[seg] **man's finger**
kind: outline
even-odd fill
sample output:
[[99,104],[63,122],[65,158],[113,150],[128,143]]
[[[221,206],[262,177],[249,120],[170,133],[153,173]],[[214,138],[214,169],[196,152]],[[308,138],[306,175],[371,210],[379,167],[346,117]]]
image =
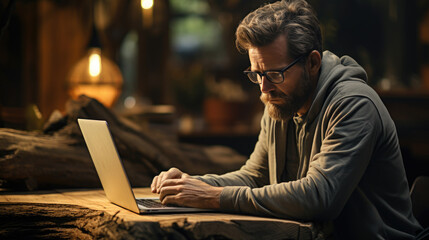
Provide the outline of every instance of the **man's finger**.
[[154,193],[157,191],[157,185],[159,184],[157,184],[159,177],[157,176],[156,175],[153,179],[151,186],[151,190],[153,194]]
[[159,193],[160,185],[165,177],[166,177],[167,172],[166,171],[162,171],[158,176],[157,181],[155,187],[156,185],[156,193]]
[[159,175],[154,178],[154,185],[153,187],[155,192],[156,192],[158,191],[161,178],[162,171]]
[[176,168],[171,168],[166,172],[162,172],[162,174],[160,174],[160,179],[158,179],[157,188],[157,193],[161,192],[160,191],[160,188],[162,188],[162,183],[168,180],[173,179],[179,179],[181,178],[183,173],[178,169]]
[[172,186],[166,186],[161,188],[160,191],[160,195],[159,197],[161,202],[163,202],[164,198],[168,196],[176,195],[182,191],[183,189],[183,187],[179,185],[174,185]]
[[159,189],[158,188],[158,192],[160,195],[160,200],[162,201],[164,198],[165,197],[169,195],[176,195],[181,193],[184,189],[184,183],[185,183],[184,179],[180,178],[181,179],[167,179],[161,183]]
[[176,202],[176,197],[173,195],[168,195],[162,198],[162,199],[160,198],[161,203],[164,205],[179,205]]
[[173,167],[174,168],[170,168],[166,173],[167,177],[172,179],[173,178],[181,178],[181,177],[183,173],[178,169]]
[[182,185],[184,184],[184,180],[182,179],[167,179],[163,181],[162,181],[159,186],[161,186],[158,188],[162,189],[164,187],[171,186]]

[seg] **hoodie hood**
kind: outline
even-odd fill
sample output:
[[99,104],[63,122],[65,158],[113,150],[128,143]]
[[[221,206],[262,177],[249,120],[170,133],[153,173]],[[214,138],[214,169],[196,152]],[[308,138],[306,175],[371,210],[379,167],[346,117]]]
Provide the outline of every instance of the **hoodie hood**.
[[316,94],[312,104],[308,112],[307,117],[307,122],[310,123],[316,118],[321,110],[326,99],[331,92],[331,89],[338,84],[347,81],[359,81],[366,84],[367,80],[367,75],[365,71],[355,60],[348,56],[344,56],[340,58],[334,54],[329,51],[324,51],[322,60],[320,76],[319,77],[316,89]]

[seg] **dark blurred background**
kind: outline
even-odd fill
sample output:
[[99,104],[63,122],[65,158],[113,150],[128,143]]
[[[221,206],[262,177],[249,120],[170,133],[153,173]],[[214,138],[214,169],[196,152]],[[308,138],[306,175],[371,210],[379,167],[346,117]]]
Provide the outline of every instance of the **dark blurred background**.
[[[220,144],[230,146],[240,153],[248,155],[256,142],[263,105],[259,101],[259,88],[246,79],[242,71],[250,65],[247,56],[236,52],[234,40],[235,29],[242,18],[252,10],[270,1],[254,0],[72,0],[0,0],[0,19],[2,26],[0,40],[0,127],[30,130],[40,130],[53,113],[65,114],[67,100],[83,93],[95,97],[119,115],[127,118],[146,128],[157,129],[184,142],[203,144]],[[308,0],[317,13],[322,27],[324,49],[339,55],[349,55],[358,61],[368,73],[370,85],[379,92],[397,126],[406,168],[410,179],[418,175],[428,175],[429,163],[429,0],[333,0],[329,1]],[[98,75],[88,74],[91,52],[95,47],[101,53],[94,63],[100,62]]]

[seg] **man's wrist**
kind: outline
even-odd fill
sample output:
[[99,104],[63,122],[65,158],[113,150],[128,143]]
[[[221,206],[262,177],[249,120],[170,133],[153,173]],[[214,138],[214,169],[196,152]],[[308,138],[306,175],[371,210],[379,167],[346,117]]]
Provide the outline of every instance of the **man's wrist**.
[[220,207],[220,197],[222,192],[224,188],[225,187],[213,187],[213,194],[212,205],[211,203],[212,207],[212,208],[217,209],[221,208]]

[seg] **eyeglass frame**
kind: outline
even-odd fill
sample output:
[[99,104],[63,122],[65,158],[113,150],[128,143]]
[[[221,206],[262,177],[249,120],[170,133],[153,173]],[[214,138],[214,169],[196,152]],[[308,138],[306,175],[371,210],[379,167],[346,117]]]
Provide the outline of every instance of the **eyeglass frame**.
[[[262,72],[250,71],[248,70],[252,67],[250,66],[244,71],[243,72],[249,79],[252,82],[256,84],[261,84],[262,82],[258,81],[254,81],[249,77],[249,73],[257,73],[261,80],[262,79],[264,75],[265,76],[267,80],[271,83],[275,84],[279,84],[283,83],[285,79],[284,74],[284,72],[291,68],[292,67],[297,63],[304,57],[309,54],[304,54],[300,56],[291,63],[285,67],[280,70],[270,70]],[[282,81],[278,82],[273,82],[271,78],[267,75],[267,72],[273,72],[280,73],[280,74],[282,77]]]

